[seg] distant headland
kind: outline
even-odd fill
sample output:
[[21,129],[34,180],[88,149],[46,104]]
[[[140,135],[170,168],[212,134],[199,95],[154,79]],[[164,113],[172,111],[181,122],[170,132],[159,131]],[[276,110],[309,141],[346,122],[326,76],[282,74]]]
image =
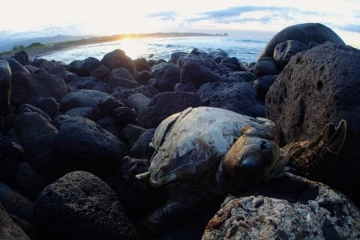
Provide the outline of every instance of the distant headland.
[[79,36],[76,40],[68,40],[76,37],[72,36],[64,36],[60,35],[48,38],[42,38],[42,40],[35,41],[25,46],[25,44],[14,45],[11,50],[2,52],[1,51],[0,56],[5,57],[11,56],[16,52],[20,50],[26,50],[30,58],[37,56],[47,55],[51,53],[68,49],[85,45],[95,44],[99,43],[117,41],[124,39],[131,39],[154,38],[184,37],[198,37],[202,36],[211,37],[225,37],[229,35],[226,33],[220,33],[212,34],[208,33],[186,32],[170,32],[166,33],[162,32],[156,32],[158,33],[130,34],[123,34],[108,36],[97,36],[83,37]]

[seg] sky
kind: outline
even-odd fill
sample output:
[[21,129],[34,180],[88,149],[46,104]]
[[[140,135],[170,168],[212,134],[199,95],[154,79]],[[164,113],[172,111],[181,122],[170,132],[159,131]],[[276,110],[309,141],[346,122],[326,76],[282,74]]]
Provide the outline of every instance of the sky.
[[230,33],[229,36],[249,38],[269,39],[284,28],[291,25],[308,22],[319,22],[333,29],[347,44],[360,48],[360,0],[301,1],[297,0],[234,0],[206,1],[184,0],[180,1],[162,0],[132,0],[128,1],[112,0],[90,1],[66,0],[57,1],[49,0],[14,0],[1,2],[0,25],[0,39],[12,38],[63,35],[111,35],[129,33],[180,32]]

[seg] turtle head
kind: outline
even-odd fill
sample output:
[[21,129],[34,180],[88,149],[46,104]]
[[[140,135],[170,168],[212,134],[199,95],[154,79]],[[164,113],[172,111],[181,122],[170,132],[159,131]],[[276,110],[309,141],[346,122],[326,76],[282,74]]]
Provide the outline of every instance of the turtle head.
[[229,150],[221,165],[221,173],[223,180],[226,184],[228,189],[232,190],[237,189],[257,183],[262,180],[266,180],[280,176],[285,172],[285,166],[288,162],[289,158],[287,152],[279,148],[279,146],[270,140],[251,135],[247,135],[245,131],[245,134],[241,136]]

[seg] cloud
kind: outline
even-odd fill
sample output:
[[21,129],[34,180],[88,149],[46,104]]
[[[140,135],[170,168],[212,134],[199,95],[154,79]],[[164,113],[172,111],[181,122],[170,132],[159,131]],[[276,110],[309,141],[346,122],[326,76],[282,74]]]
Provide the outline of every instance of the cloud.
[[344,30],[345,31],[355,32],[360,33],[360,25],[353,24],[349,24],[351,25],[348,25],[340,27],[340,29]]
[[165,21],[169,20],[173,20],[173,22],[176,18],[178,14],[176,12],[172,11],[168,11],[164,12],[153,13],[146,15],[146,18],[154,18]]

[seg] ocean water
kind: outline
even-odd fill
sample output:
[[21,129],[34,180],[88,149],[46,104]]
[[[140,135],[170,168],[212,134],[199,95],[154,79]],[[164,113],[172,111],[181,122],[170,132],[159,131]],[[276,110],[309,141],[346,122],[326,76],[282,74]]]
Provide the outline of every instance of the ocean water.
[[154,54],[153,59],[160,59],[169,60],[171,54],[178,51],[189,52],[194,48],[207,52],[213,51],[217,49],[221,49],[228,53],[229,57],[236,57],[241,61],[245,63],[255,62],[269,40],[255,40],[227,37],[215,37],[183,37],[161,38],[131,39],[125,39],[117,41],[83,46],[77,47],[72,49],[54,53],[49,55],[42,56],[42,58],[49,60],[63,61],[68,64],[74,60],[82,60],[88,57],[94,57],[101,60],[105,54],[116,49],[121,49],[130,57],[134,59],[142,57],[147,58],[150,54]]

